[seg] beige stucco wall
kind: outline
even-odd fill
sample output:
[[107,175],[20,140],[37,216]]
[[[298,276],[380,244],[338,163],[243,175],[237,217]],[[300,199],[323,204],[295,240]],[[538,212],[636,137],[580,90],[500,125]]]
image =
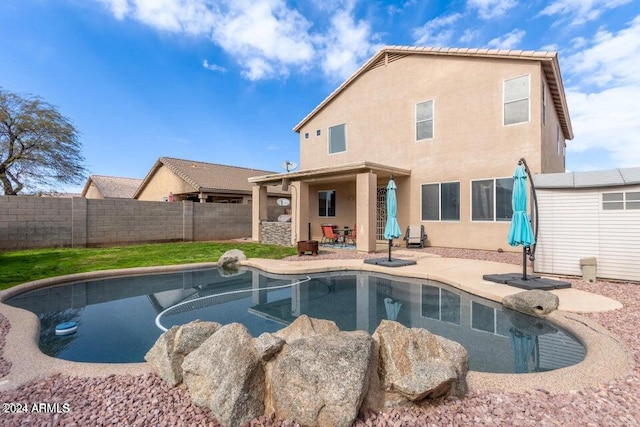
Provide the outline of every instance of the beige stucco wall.
[[87,199],[102,199],[104,198],[102,194],[93,182],[92,181],[85,195],[86,200]]
[[[542,154],[552,145],[555,153],[555,125],[557,121],[550,97],[547,104],[548,118],[543,137],[541,121],[541,90],[542,68],[536,61],[413,55],[371,70],[361,75],[300,129],[301,169],[317,168],[364,160],[411,170],[411,177],[398,184],[400,225],[404,229],[408,223],[425,225],[431,246],[470,247],[484,249],[509,249],[506,240],[509,222],[471,222],[471,180],[511,177],[520,157],[525,157],[533,172],[564,172],[564,161]],[[450,222],[421,221],[421,184],[447,182],[460,181],[460,221]],[[530,75],[530,122],[503,126],[503,80],[524,75]],[[429,140],[415,141],[415,104],[434,99],[434,137]],[[328,155],[328,127],[347,123],[347,151]],[[310,217],[317,215],[317,196],[310,190]],[[345,195],[339,193],[337,210],[342,212]],[[553,144],[548,140],[549,128],[553,128]],[[308,131],[309,139],[303,137]],[[321,135],[315,136],[319,128]]]
[[187,193],[195,191],[193,187],[188,184],[165,166],[161,165],[141,192],[137,198],[138,200],[149,201],[162,201],[171,192],[175,195],[183,193]]
[[[338,225],[341,229],[345,226],[353,227],[356,222],[356,185],[355,178],[352,177],[348,182],[325,183],[317,185],[309,186],[309,221],[311,224],[312,239],[319,240],[322,235],[321,224],[333,224]],[[319,216],[319,191],[336,190],[336,215],[333,217],[323,217]],[[302,227],[303,232],[302,237],[307,238],[308,228]]]

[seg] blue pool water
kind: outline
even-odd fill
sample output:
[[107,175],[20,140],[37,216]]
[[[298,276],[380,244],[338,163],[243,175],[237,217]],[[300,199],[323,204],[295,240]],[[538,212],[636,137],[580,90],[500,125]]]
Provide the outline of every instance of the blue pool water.
[[[217,268],[173,273],[120,277],[74,283],[25,292],[10,299],[5,303],[32,311],[39,317],[41,324],[39,346],[45,354],[67,360],[106,363],[140,362],[162,332],[155,323],[160,313],[159,323],[166,328],[198,319],[226,324],[236,322],[244,324],[254,336],[280,329],[302,314],[335,321],[341,330],[364,330],[372,334],[382,319],[395,320],[409,327],[419,327],[461,343],[469,351],[469,369],[486,372],[519,373],[553,370],[580,362],[584,357],[584,347],[571,335],[548,322],[506,309],[499,304],[468,294],[439,282],[429,280],[400,278],[375,273],[357,272],[324,273],[320,275],[310,275],[311,280],[289,287],[282,286],[305,280],[307,276],[275,275],[252,269],[242,269],[235,275],[226,277]],[[60,336],[55,334],[56,325],[68,321],[78,322],[76,333]]]

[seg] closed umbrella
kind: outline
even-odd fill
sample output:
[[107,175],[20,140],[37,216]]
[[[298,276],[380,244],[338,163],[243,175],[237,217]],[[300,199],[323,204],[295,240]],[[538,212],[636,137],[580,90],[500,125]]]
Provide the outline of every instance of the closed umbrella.
[[526,259],[524,254],[526,254],[526,249],[535,243],[535,238],[532,230],[530,221],[526,211],[527,207],[527,202],[526,181],[527,175],[523,165],[518,165],[513,176],[514,180],[512,196],[512,206],[513,210],[512,219],[507,239],[510,246],[523,246],[523,279],[526,280]]
[[387,188],[387,219],[384,232],[384,238],[389,241],[389,250],[388,261],[391,262],[391,252],[392,240],[403,235],[397,220],[397,211],[396,188],[397,188],[392,176],[391,175]]

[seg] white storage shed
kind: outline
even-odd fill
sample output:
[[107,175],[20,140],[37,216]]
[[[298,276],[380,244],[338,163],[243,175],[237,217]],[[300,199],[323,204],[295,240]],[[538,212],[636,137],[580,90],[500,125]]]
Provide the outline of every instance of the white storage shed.
[[580,259],[596,257],[597,277],[627,280],[640,281],[640,167],[610,170],[535,175],[533,179],[537,192],[539,215],[539,230],[534,271],[541,273],[582,275]]

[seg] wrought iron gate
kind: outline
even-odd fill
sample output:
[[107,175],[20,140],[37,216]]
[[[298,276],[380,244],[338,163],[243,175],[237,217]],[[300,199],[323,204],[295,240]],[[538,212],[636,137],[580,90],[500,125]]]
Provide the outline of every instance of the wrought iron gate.
[[386,199],[387,191],[386,187],[378,187],[377,190],[376,217],[376,240],[384,240],[384,231],[386,223],[387,217],[387,212]]

